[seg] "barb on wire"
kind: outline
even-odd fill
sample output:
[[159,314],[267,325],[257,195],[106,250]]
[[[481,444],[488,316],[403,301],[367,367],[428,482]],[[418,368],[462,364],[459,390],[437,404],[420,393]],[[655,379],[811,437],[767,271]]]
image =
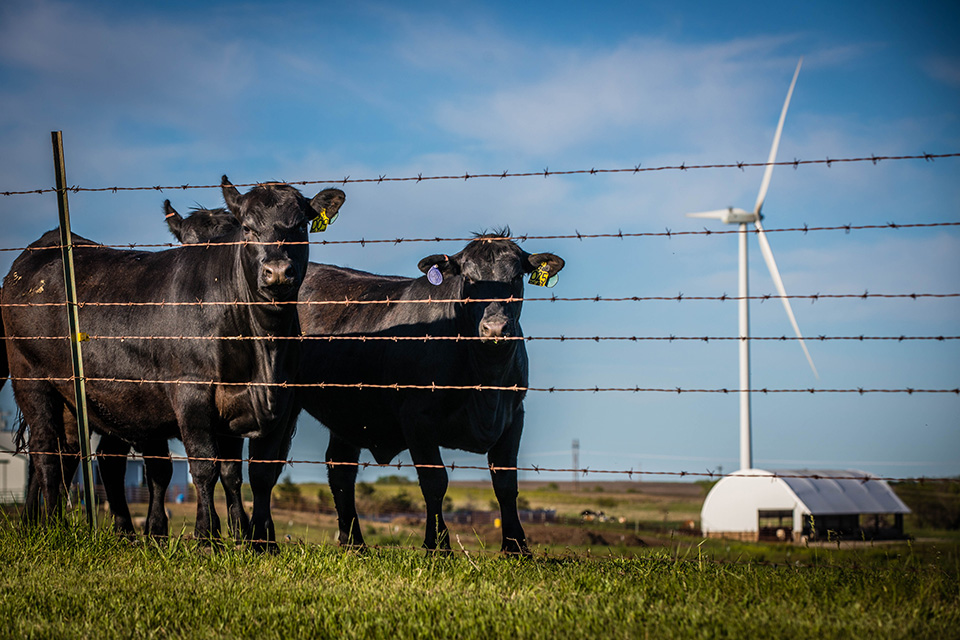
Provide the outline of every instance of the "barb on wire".
[[[134,454],[129,457],[147,460],[153,459],[182,461],[233,462],[252,464],[304,464],[364,468],[401,469],[435,469],[485,471],[499,472],[508,471],[527,471],[585,475],[589,474],[625,475],[630,478],[634,475],[669,477],[700,477],[715,479],[730,477],[735,475],[708,470],[703,472],[681,471],[651,471],[612,469],[594,469],[586,467],[565,468],[542,467],[534,465],[526,466],[511,466],[448,464],[421,464],[398,462],[386,463],[318,460],[197,457],[175,455],[163,456]],[[860,481],[960,483],[960,477],[896,477],[856,475],[852,476],[830,475],[830,479]],[[779,478],[802,479],[819,479],[825,476],[814,473],[783,473],[758,471],[757,473],[737,472],[734,477],[764,479]],[[77,452],[51,451],[24,452],[33,456],[50,456],[62,458],[77,458],[81,455]],[[95,452],[92,456],[101,458],[120,457],[126,458],[128,454]]]
[[[602,169],[551,170],[547,167],[541,171],[513,173],[508,172],[447,175],[424,176],[420,172],[416,176],[398,177],[388,177],[383,173],[374,178],[355,178],[305,180],[276,183],[271,182],[238,184],[233,186],[243,188],[274,184],[287,184],[297,186],[324,184],[370,183],[381,184],[385,182],[416,182],[450,180],[462,180],[482,178],[500,179],[509,178],[613,174],[623,173],[638,174],[644,172],[680,171],[720,169],[742,169],[746,167],[788,166],[796,168],[802,165],[825,165],[829,167],[835,163],[853,163],[870,162],[875,165],[881,160],[900,161],[921,159],[928,162],[938,159],[958,157],[960,153],[931,154],[924,153],[917,155],[853,157],[837,159],[828,157],[824,159],[750,163],[742,162],[693,165],[668,165],[642,168],[640,164],[626,168]],[[183,185],[170,186],[110,187],[98,187],[94,188],[75,186],[69,189],[75,192],[107,192],[157,190],[220,189],[221,185]],[[20,191],[0,191],[3,196],[38,194],[56,192],[54,188]]]
[[[432,391],[445,390],[478,391],[573,393],[625,392],[630,393],[691,393],[720,394],[743,393],[747,390],[724,388],[713,389],[695,388],[615,387],[602,387],[598,386],[582,388],[534,387],[483,385],[441,385],[434,383],[427,385],[404,384],[342,383],[245,382],[230,382],[213,380],[175,379],[170,380],[137,378],[99,377],[84,376],[86,383],[134,384],[140,386],[145,384],[229,387],[259,387],[374,390],[380,389],[397,390],[427,390]],[[960,396],[960,388],[931,389],[927,388],[897,388],[891,389],[858,387],[850,389],[838,389],[796,388],[774,389],[765,388],[749,390],[755,394],[791,394],[795,393],[826,394],[952,394]],[[10,381],[71,383],[76,379],[72,376],[23,377],[11,376]]]

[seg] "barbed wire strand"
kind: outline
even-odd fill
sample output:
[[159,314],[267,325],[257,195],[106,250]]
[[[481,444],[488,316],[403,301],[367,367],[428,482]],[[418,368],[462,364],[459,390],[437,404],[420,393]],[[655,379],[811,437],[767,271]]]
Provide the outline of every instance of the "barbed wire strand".
[[[88,383],[134,384],[140,386],[147,384],[231,387],[259,387],[293,389],[311,388],[323,389],[392,390],[415,390],[438,391],[450,390],[469,391],[538,392],[557,393],[605,393],[609,392],[682,394],[687,393],[722,394],[738,394],[746,391],[735,388],[695,388],[611,387],[598,386],[578,388],[505,386],[485,385],[439,385],[434,383],[423,385],[410,384],[338,383],[323,382],[317,383],[229,381],[179,379],[175,380],[92,377],[84,375],[83,380]],[[793,388],[781,389],[760,388],[748,390],[755,394],[789,394],[793,393],[814,394],[951,394],[960,395],[960,388],[929,389],[925,388],[900,388],[890,389],[857,387],[842,389]],[[11,375],[10,380],[20,382],[74,382],[76,378],[72,376],[23,377]]]
[[[587,234],[583,233],[552,235],[522,235],[488,239],[472,237],[458,238],[452,237],[373,239],[321,240],[298,242],[285,241],[275,242],[243,241],[209,241],[198,243],[161,243],[87,244],[81,243],[73,244],[72,248],[95,249],[130,249],[233,246],[240,245],[316,245],[321,246],[358,244],[362,246],[379,244],[428,243],[509,240],[522,243],[532,240],[563,240],[647,238],[724,235],[742,233],[737,229],[675,231],[668,229],[662,232],[628,232]],[[960,226],[960,222],[913,223],[906,224],[890,222],[882,224],[862,225],[849,224],[819,227],[809,226],[773,229],[764,229],[765,233],[799,232],[805,234],[812,232],[835,231],[881,230],[917,229]],[[0,248],[0,252],[61,250],[62,245],[46,245],[42,247],[30,247]],[[757,229],[751,229],[747,233],[758,233]]]
[[[792,336],[630,336],[511,336],[494,339],[477,336],[388,336],[332,335],[270,336],[170,336],[135,335],[117,336],[84,334],[83,340],[125,341],[134,340],[189,341],[299,341],[320,341],[324,342],[345,341],[372,342],[380,341],[393,342],[418,342],[441,341],[466,342],[472,341],[489,342],[531,342],[535,341],[584,342],[619,341],[644,342],[702,342],[707,343],[717,341],[773,341],[782,342],[803,340],[813,342],[838,341],[888,341],[895,342],[918,341],[935,341],[940,342],[960,340],[960,336],[865,336],[814,336],[803,338]],[[71,335],[54,336],[0,336],[0,340],[13,341],[57,340],[71,340]]]
[[[712,164],[645,166],[638,164],[633,167],[608,169],[585,169],[552,171],[547,168],[541,171],[488,173],[423,176],[392,177],[382,174],[375,178],[353,178],[349,176],[335,179],[305,180],[285,182],[268,182],[240,183],[232,186],[245,188],[265,185],[284,184],[303,186],[318,184],[345,184],[437,181],[446,180],[495,179],[583,175],[624,174],[636,174],[652,172],[727,169],[740,169],[773,166],[791,166],[796,169],[802,166],[843,164],[869,162],[875,165],[882,161],[923,160],[927,162],[960,156],[960,153],[929,154],[924,153],[914,155],[854,157],[849,158],[782,161],[774,162],[743,162]],[[222,188],[222,184],[208,185],[193,185],[183,184],[178,186],[102,187],[95,188],[76,186],[67,187],[66,191],[76,193],[87,192],[154,191]],[[21,191],[0,191],[2,196],[42,194],[56,192],[56,187]]]
[[[771,300],[808,300],[814,303],[821,300],[852,299],[944,299],[960,297],[960,293],[910,293],[894,294],[872,293],[868,292],[857,294],[823,294],[779,295],[769,294],[746,296],[736,296],[724,294],[717,296],[692,296],[681,293],[674,296],[651,296],[605,297],[600,295],[584,297],[560,297],[553,295],[548,297],[466,298],[389,299],[361,300],[346,298],[342,300],[235,301],[151,301],[143,302],[121,301],[86,301],[77,303],[78,308],[93,307],[144,307],[265,306],[269,307],[294,305],[299,306],[391,305],[424,304],[513,303],[540,302],[667,302],[716,301],[721,302],[747,300],[764,302]],[[1,303],[0,308],[51,307],[66,307],[69,303],[65,301],[40,303]]]
[[[664,471],[620,470],[581,468],[564,468],[542,467],[537,465],[519,466],[474,465],[464,464],[434,464],[358,462],[300,459],[271,459],[235,458],[145,455],[137,453],[129,455],[133,459],[208,462],[227,462],[253,464],[298,464],[321,465],[329,467],[353,467],[364,470],[370,468],[393,469],[444,469],[452,472],[457,471],[521,472],[577,474],[583,478],[591,474],[604,475],[625,475],[631,479],[635,476],[700,477],[718,480],[725,478],[806,479],[854,480],[865,484],[870,481],[932,483],[960,483],[960,477],[892,477],[868,475],[827,475],[815,473],[734,473],[726,474],[712,471],[698,472],[682,471],[674,472]],[[81,457],[79,452],[51,451],[24,452],[27,455],[76,459]],[[95,452],[91,458],[129,457],[128,454]]]

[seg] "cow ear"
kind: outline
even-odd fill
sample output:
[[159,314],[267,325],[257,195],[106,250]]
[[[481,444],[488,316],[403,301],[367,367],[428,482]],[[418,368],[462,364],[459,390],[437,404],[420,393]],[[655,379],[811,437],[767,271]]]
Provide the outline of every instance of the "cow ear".
[[435,264],[443,275],[451,276],[459,274],[459,268],[454,260],[449,256],[445,254],[435,254],[424,258],[418,263],[418,267],[421,272],[427,273]]
[[223,174],[221,185],[223,197],[229,211],[236,216],[240,215],[242,196],[239,192],[230,182],[227,176]]
[[562,258],[551,253],[538,253],[536,254],[530,254],[524,267],[525,272],[529,273],[542,267],[551,276],[555,275],[564,268],[565,262]]
[[181,244],[183,241],[181,237],[181,226],[183,222],[183,218],[172,206],[169,200],[164,200],[164,206],[165,220],[171,233]]
[[327,217],[331,219],[335,218],[340,208],[345,200],[345,194],[342,190],[334,188],[329,188],[320,192],[310,200],[310,207],[318,214],[325,209]]

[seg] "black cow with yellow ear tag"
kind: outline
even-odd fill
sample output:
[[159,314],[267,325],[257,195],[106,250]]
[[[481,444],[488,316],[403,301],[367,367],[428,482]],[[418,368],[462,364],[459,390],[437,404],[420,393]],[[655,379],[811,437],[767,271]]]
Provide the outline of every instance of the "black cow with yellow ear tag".
[[[311,264],[301,291],[300,302],[359,300],[365,304],[301,304],[300,323],[304,335],[377,337],[373,340],[304,340],[299,379],[301,405],[332,432],[327,455],[329,480],[337,508],[341,545],[364,546],[354,495],[360,449],[369,449],[377,461],[385,464],[408,449],[417,471],[427,510],[424,548],[451,548],[441,509],[448,481],[439,449],[445,447],[486,454],[502,520],[502,551],[527,555],[529,551],[517,511],[517,461],[524,414],[523,401],[528,381],[528,359],[520,323],[524,286],[531,274],[546,284],[553,284],[565,261],[551,253],[529,254],[511,240],[508,228],[494,233],[478,235],[457,254],[431,254],[418,262],[422,277],[383,276],[329,265]],[[407,304],[369,304],[385,301],[432,301]]]

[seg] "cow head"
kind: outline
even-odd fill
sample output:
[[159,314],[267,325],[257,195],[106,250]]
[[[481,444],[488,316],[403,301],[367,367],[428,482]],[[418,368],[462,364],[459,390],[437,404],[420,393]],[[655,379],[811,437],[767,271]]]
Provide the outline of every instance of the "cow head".
[[223,196],[229,210],[236,218],[240,225],[239,236],[246,242],[241,247],[241,261],[249,287],[268,300],[287,300],[295,298],[306,270],[308,256],[307,233],[309,222],[323,211],[336,212],[345,200],[345,195],[340,189],[325,189],[309,201],[296,189],[288,185],[274,183],[260,185],[241,195],[224,174],[222,181]]
[[[419,269],[426,274],[434,267],[443,278],[459,278],[461,283],[461,298],[467,300],[522,299],[526,275],[539,269],[554,277],[563,267],[565,260],[551,253],[529,254],[509,239],[509,228],[494,233],[479,235],[460,252],[452,256],[437,254],[429,256],[420,261]],[[484,343],[498,344],[502,339],[522,335],[519,323],[522,301],[467,302],[465,306],[467,313],[461,314],[463,335],[479,336]]]
[[205,209],[195,209],[184,219],[171,205],[169,199],[164,202],[165,218],[170,231],[178,241],[185,244],[204,243],[230,233],[238,228],[240,224],[236,217],[226,209],[209,210]]

